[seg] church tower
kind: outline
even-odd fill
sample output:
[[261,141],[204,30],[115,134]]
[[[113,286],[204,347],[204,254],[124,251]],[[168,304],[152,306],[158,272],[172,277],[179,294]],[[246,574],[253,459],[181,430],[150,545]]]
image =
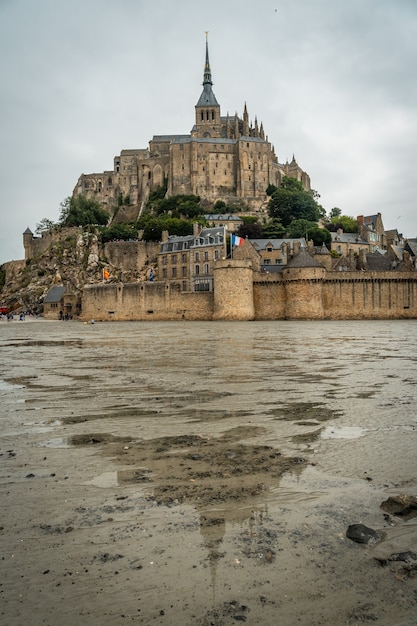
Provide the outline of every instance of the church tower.
[[208,43],[208,34],[206,31],[206,52],[204,72],[203,83],[203,90],[195,107],[195,132],[194,136],[201,138],[212,138],[221,137],[221,129],[220,108],[212,89],[212,80],[209,60]]

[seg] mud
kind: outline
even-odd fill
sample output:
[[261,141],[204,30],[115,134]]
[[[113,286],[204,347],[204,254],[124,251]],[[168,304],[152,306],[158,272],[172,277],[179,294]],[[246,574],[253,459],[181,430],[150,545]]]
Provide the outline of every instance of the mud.
[[[241,622],[252,625],[315,626],[374,623],[389,626],[416,625],[417,600],[416,445],[417,421],[414,409],[417,378],[414,350],[417,324],[412,321],[363,323],[258,323],[248,324],[134,323],[82,325],[75,322],[4,323],[0,328],[1,355],[7,364],[0,381],[0,474],[1,500],[0,620],[2,624],[119,626],[126,623],[192,626],[228,626]],[[364,524],[381,538],[373,545],[359,545],[345,536],[351,524]]]

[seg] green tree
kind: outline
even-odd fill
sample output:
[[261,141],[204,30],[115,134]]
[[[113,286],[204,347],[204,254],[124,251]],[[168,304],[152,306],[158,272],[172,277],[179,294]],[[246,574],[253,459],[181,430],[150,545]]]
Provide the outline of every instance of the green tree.
[[127,240],[136,240],[138,237],[138,232],[136,227],[131,223],[121,223],[110,226],[102,228],[100,232],[100,239],[103,244],[109,241],[120,240],[126,241]]
[[260,224],[256,222],[247,221],[247,222],[240,225],[237,231],[237,235],[243,238],[256,239],[262,238],[263,234],[262,228]]
[[340,228],[345,232],[355,233],[358,232],[358,227],[357,220],[352,217],[347,216],[343,215],[339,215],[332,218],[330,224],[327,225],[327,228],[332,231],[335,232]]
[[308,239],[313,241],[315,246],[322,246],[324,243],[329,249],[330,247],[332,238],[330,232],[325,228],[320,228],[316,226],[311,227],[307,232]]
[[267,222],[263,227],[263,238],[271,238],[279,239],[284,237],[286,233],[286,230],[282,224],[281,220],[277,218],[273,218]]
[[312,228],[318,227],[316,223],[308,220],[302,219],[296,219],[291,222],[287,229],[287,233],[288,237],[292,238],[307,237],[308,231]]
[[300,182],[293,178],[284,176],[280,187],[272,193],[268,206],[268,211],[270,218],[279,218],[285,228],[294,220],[299,219],[304,219],[313,222],[317,222],[324,213],[324,209],[318,204],[317,200],[318,194],[313,190],[306,191]]
[[47,218],[44,218],[40,220],[40,221],[36,226],[35,233],[36,235],[40,235],[44,232],[46,232],[52,230],[57,227],[57,224],[56,224],[51,220]]
[[340,208],[335,207],[331,209],[330,214],[330,220],[333,218],[340,216],[342,212]]
[[71,198],[69,197],[60,204],[60,225],[69,227],[72,226],[102,225],[106,225],[109,220],[109,215],[95,199],[88,199],[83,195],[79,195]]

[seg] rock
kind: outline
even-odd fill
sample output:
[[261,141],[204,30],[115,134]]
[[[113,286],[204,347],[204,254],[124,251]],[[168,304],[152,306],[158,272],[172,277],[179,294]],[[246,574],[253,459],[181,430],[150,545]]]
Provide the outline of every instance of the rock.
[[417,516],[417,498],[414,496],[410,496],[403,494],[396,496],[391,496],[385,501],[380,505],[382,510],[386,511],[392,515],[400,516],[405,519],[409,519],[413,517]]
[[380,535],[374,530],[362,524],[353,524],[348,527],[346,534],[347,538],[358,543],[362,543],[367,544],[374,543],[380,539]]

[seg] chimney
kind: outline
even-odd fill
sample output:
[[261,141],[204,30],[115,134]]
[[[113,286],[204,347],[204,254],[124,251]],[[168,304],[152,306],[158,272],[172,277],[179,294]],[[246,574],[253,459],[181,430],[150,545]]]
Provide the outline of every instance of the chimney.
[[163,230],[161,234],[161,241],[162,243],[167,241],[169,236],[169,234],[167,230]]
[[201,230],[201,226],[196,222],[194,222],[193,225],[193,236],[196,237],[200,234]]

